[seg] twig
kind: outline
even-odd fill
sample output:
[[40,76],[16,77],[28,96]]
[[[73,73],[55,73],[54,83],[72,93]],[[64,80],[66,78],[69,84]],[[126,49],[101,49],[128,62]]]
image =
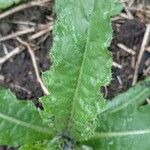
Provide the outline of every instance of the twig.
[[3,82],[5,78],[6,77],[0,74],[0,81]]
[[122,69],[122,65],[119,64],[115,62],[113,62],[113,67],[118,67],[116,68]]
[[[39,45],[45,41],[46,41],[46,40],[50,35],[50,33],[48,33],[44,35],[37,43],[37,45]],[[36,50],[40,48],[36,46],[37,49]]]
[[16,48],[3,57],[1,58],[0,59],[0,64],[3,64],[4,63],[12,57],[20,53],[23,49],[23,47],[18,47]]
[[6,46],[7,45],[2,44],[3,49],[6,56],[8,54],[8,50]]
[[135,51],[125,46],[124,44],[118,43],[117,45],[118,47],[132,55],[135,55],[136,54]]
[[149,40],[150,30],[150,24],[148,25],[147,26],[143,40],[139,54],[138,59],[136,63],[134,74],[132,85],[135,85],[138,79],[138,72],[141,61],[145,50],[147,44]]
[[135,66],[135,65],[136,61],[135,63],[136,57],[137,56],[133,55],[131,61],[131,66],[134,70]]
[[146,76],[150,71],[150,65],[144,72],[144,76]]
[[39,1],[35,0],[37,1],[33,1],[23,4],[17,6],[4,12],[0,14],[0,19],[4,18],[15,13],[25,9],[30,8],[34,6],[40,6],[44,3],[52,1],[50,0],[37,0]]
[[130,7],[134,4],[135,0],[130,0],[128,3],[128,7],[129,5],[128,10],[129,8]]
[[123,5],[127,15],[130,19],[134,19],[133,15],[132,14],[128,8],[127,7],[125,3],[123,3]]
[[54,26],[51,26],[46,29],[39,31],[38,32],[34,34],[29,37],[29,40],[33,40],[36,39],[49,32],[52,31],[53,27]]
[[150,46],[145,49],[147,50],[145,51],[150,52]]
[[123,18],[121,16],[117,16],[112,18],[111,17],[111,21],[115,21],[120,20]]
[[120,76],[117,76],[117,79],[120,85],[122,86],[123,84],[123,82]]
[[20,86],[16,84],[11,84],[9,85],[13,88],[17,88],[15,89],[24,91],[30,95],[31,95],[31,92],[25,88]]
[[41,78],[39,74],[39,71],[35,56],[35,55],[32,49],[29,44],[18,37],[17,38],[17,39],[20,43],[26,47],[27,47],[29,53],[32,61],[36,76],[37,80],[39,83],[45,95],[48,95],[49,93],[49,92],[43,83]]
[[104,86],[104,90],[105,90],[104,95],[105,99],[108,95],[108,90],[107,86]]
[[132,18],[131,18],[126,14],[124,13],[120,13],[119,15],[124,18],[127,19],[132,20]]
[[14,20],[9,23],[15,24],[19,25],[17,24],[21,25],[34,26],[36,26],[36,23],[32,22],[20,21],[18,21]]
[[35,32],[35,28],[29,28],[31,29],[27,29],[22,31],[18,31],[14,33],[10,34],[0,38],[0,42],[8,40],[16,37],[30,33]]
[[38,30],[45,30],[52,27],[52,23],[51,22],[49,23],[42,25],[44,24],[39,25],[36,29],[35,27],[24,29],[25,30],[14,32],[16,33],[9,34],[0,38],[0,42],[5,41],[10,39],[15,38],[19,36],[25,35],[31,33],[36,32],[34,31],[38,31],[41,32]]

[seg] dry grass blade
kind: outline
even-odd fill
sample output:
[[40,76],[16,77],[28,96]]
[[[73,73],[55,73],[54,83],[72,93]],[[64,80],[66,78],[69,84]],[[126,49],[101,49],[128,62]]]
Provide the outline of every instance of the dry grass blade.
[[52,23],[49,23],[45,25],[39,25],[36,29],[36,27],[29,28],[19,31],[6,35],[2,37],[0,37],[0,42],[1,42],[11,39],[24,35],[38,31],[42,36],[44,31],[44,33],[47,32],[48,32],[52,30]]
[[22,31],[18,31],[14,33],[4,36],[0,38],[0,42],[8,40],[16,37],[30,33],[35,32],[35,28],[29,28],[31,29],[27,29]]
[[117,43],[118,47],[132,55],[135,55],[136,54],[135,51],[125,46],[124,44],[118,43],[118,45]]
[[38,32],[34,34],[29,37],[29,40],[34,40],[44,35],[45,34],[50,32],[51,30],[52,32],[53,26],[50,26],[49,28],[39,31]]
[[132,85],[135,85],[138,79],[138,72],[141,61],[146,47],[149,41],[150,31],[150,23],[148,26],[147,24],[147,28],[145,32],[145,33],[141,47],[139,54],[138,59],[136,63],[134,74]]
[[18,47],[16,48],[3,57],[1,58],[0,59],[0,64],[2,64],[9,60],[11,58],[20,53],[24,48],[22,47]]
[[113,67],[115,67],[121,69],[122,69],[122,65],[119,64],[115,62],[113,62]]
[[33,65],[35,72],[37,80],[39,83],[45,95],[48,95],[49,93],[49,92],[43,83],[41,78],[39,74],[39,71],[38,66],[36,60],[36,58],[34,52],[28,43],[24,41],[18,37],[17,39],[18,41],[19,42],[26,47],[27,47],[29,54],[30,54]]

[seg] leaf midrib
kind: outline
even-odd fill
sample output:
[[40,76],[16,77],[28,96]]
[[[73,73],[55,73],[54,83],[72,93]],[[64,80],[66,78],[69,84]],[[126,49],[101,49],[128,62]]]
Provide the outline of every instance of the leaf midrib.
[[[91,21],[90,20],[89,27],[87,33],[87,39],[85,45],[85,46],[84,50],[85,48],[82,58],[81,66],[79,70],[79,75],[77,81],[77,83],[75,87],[75,90],[72,101],[71,102],[71,107],[70,111],[71,109],[69,117],[67,120],[68,120],[66,125],[66,129],[69,130],[70,125],[71,127],[72,120],[75,110],[74,105],[75,107],[76,98],[78,94],[79,87],[80,85],[83,72],[83,67],[85,62],[86,56],[88,49],[89,36],[90,32],[91,25]],[[93,13],[95,4],[95,2],[94,0],[93,9],[92,13]]]
[[51,138],[52,134],[49,132],[51,131],[47,128],[32,124],[29,123],[18,119],[12,117],[4,114],[0,112],[0,118],[14,124],[16,124],[23,127],[24,128],[30,129],[36,132],[42,133],[46,135],[49,135]]
[[129,131],[117,132],[99,132],[101,133],[98,132],[94,134],[93,138],[98,138],[96,139],[100,138],[104,138],[119,137],[133,136],[140,135],[145,135],[150,134],[150,129],[142,129],[144,130],[140,129],[142,130],[133,130],[131,131],[127,130]]

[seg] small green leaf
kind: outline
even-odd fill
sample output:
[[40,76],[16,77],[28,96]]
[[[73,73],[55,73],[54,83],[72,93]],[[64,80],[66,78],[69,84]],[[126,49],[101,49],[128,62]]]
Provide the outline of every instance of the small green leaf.
[[[111,102],[108,103],[107,107],[104,111],[104,113],[109,112],[109,113],[113,112],[117,112],[121,110],[125,111],[130,110],[134,113],[134,109],[135,111],[137,107],[142,104],[144,100],[150,96],[150,78],[145,79],[143,82],[142,82],[138,84],[134,87],[130,88],[127,92],[120,94],[114,98]],[[129,109],[126,109],[127,108]]]
[[1,10],[5,9],[13,5],[14,4],[16,4],[24,0],[0,0],[0,10]]
[[50,139],[51,137],[50,129],[43,127],[44,125],[38,111],[35,107],[31,102],[25,102],[17,101],[16,97],[8,91],[3,89],[0,92],[0,145],[5,145],[16,146],[28,143],[30,143],[34,142],[38,140],[46,139]]
[[104,112],[99,116],[99,125],[100,125],[94,137],[89,141],[86,143],[88,144],[94,148],[94,150],[98,150],[102,149],[109,150],[148,150],[150,146],[149,140],[150,138],[150,116],[149,118],[150,110],[150,105],[143,106],[139,106],[144,102],[144,100],[150,96],[150,78],[149,78],[144,81],[133,87],[128,91],[125,93],[121,94],[112,100],[112,101],[108,106]]
[[103,99],[100,92],[100,87],[106,85],[110,81],[111,77],[111,72],[112,58],[111,54],[106,50],[109,45],[112,37],[112,31],[111,24],[109,16],[109,4],[107,0],[56,0],[57,21],[55,25],[54,34],[54,44],[51,55],[53,59],[53,66],[50,71],[44,74],[45,81],[48,85],[48,88],[51,93],[49,96],[43,98],[43,102],[45,107],[45,111],[43,114],[44,119],[48,124],[53,126],[54,132],[63,134],[67,136],[76,140],[81,140],[89,138],[93,134],[96,127],[96,121],[97,115],[101,112],[102,108],[102,103]]

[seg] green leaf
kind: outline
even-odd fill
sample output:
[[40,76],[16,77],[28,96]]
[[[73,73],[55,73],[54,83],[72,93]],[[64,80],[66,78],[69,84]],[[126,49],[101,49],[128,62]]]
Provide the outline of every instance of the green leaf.
[[43,101],[45,108],[45,113],[43,113],[44,120],[48,123],[54,127],[54,132],[63,134],[72,138],[76,140],[81,140],[89,138],[93,133],[96,127],[96,120],[97,116],[101,111],[103,100],[102,96],[100,92],[100,87],[106,85],[110,81],[111,77],[111,72],[112,58],[111,54],[106,50],[109,45],[112,37],[112,30],[109,15],[109,4],[107,0],[61,0],[56,0],[57,21],[55,25],[54,34],[54,44],[51,55],[53,60],[53,66],[50,71],[49,71],[44,74],[44,78],[50,92],[51,92],[50,96],[44,97]]
[[99,116],[99,123],[100,125],[95,135],[90,141],[86,142],[86,143],[94,148],[94,150],[98,150],[102,149],[109,150],[148,150],[150,146],[149,140],[150,138],[150,116],[149,118],[150,110],[150,105],[146,105],[146,106],[141,105],[144,101],[144,100],[150,96],[150,78],[149,78],[142,82],[134,87],[133,87],[128,91],[125,93],[121,94],[115,98],[114,99],[108,106],[104,112]]
[[0,0],[0,10],[1,10],[5,9],[13,5],[14,4],[16,4],[24,0]]
[[[136,108],[143,103],[144,100],[150,96],[150,78],[148,78],[143,81],[139,83],[134,87],[130,88],[128,91],[117,96],[109,103],[108,104],[106,108],[103,113],[109,112],[109,113],[113,112],[117,112],[121,110],[122,111],[126,111],[127,113],[127,110],[132,111],[133,114],[135,110],[136,112]],[[127,108],[129,109],[126,109]],[[130,112],[129,113],[130,115]]]
[[62,148],[63,150],[62,145],[65,144],[60,142],[58,137],[55,138],[51,140],[50,141],[46,140],[42,142],[38,142],[31,144],[27,144],[19,148],[19,150],[62,150]]
[[111,17],[115,16],[120,13],[123,9],[123,5],[120,3],[117,2],[120,0],[109,0],[110,8],[110,16],[113,16]]
[[50,129],[42,126],[44,125],[38,111],[35,107],[31,102],[25,102],[17,101],[16,97],[8,91],[3,89],[0,92],[0,145],[5,145],[16,146],[28,143],[30,143],[34,142],[38,140],[46,139],[51,137]]
[[[46,150],[46,149],[48,142],[49,141],[45,141],[43,142],[37,142],[33,144],[27,144],[23,146],[20,147],[19,150]],[[50,148],[49,150],[51,150]]]

